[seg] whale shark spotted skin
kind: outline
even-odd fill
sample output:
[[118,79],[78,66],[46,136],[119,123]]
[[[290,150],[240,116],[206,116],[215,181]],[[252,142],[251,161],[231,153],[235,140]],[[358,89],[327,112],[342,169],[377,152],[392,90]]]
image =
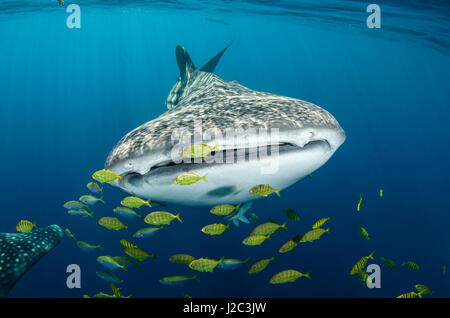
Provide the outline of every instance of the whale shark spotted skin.
[[47,227],[39,229],[29,233],[0,233],[0,297],[6,297],[9,291],[24,274],[45,255],[58,245],[63,237],[63,230],[57,225],[52,225]]
[[[213,58],[200,69],[196,68],[184,47],[176,46],[176,58],[181,74],[166,100],[167,111],[157,118],[138,127],[124,136],[111,151],[104,166],[122,176],[123,180],[116,180],[113,184],[128,193],[156,201],[188,206],[210,206],[223,203],[237,204],[258,198],[248,193],[249,189],[258,184],[269,184],[275,189],[284,189],[319,168],[329,159],[345,140],[345,133],[333,116],[325,110],[311,103],[297,99],[252,90],[241,85],[235,81],[228,82],[215,75],[213,71],[228,46]],[[192,162],[180,161],[181,155],[174,156],[174,147],[182,145],[182,140],[174,141],[173,132],[183,130],[192,141],[199,134],[204,137],[206,131],[217,130],[222,133],[204,143],[219,148],[212,154],[221,158],[230,155],[237,160],[233,163],[196,161]],[[186,172],[192,172],[200,176],[207,175],[207,183],[202,180],[191,186],[180,186],[172,183],[175,177]],[[266,145],[278,147],[278,156],[250,156]],[[225,136],[226,132],[245,131],[245,153],[240,152],[243,144]],[[269,134],[261,135],[257,129],[277,130],[276,140]],[[262,167],[277,167],[274,173],[262,173]],[[200,121],[201,131],[197,128]]]

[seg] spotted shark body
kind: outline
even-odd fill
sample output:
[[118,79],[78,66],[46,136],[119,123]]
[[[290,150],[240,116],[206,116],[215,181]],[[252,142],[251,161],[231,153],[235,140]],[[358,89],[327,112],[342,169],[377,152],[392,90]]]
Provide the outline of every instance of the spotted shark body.
[[[258,184],[268,184],[277,189],[284,189],[320,167],[328,160],[345,140],[345,134],[334,117],[322,108],[305,101],[252,90],[241,85],[235,81],[228,82],[212,73],[227,47],[200,69],[196,68],[184,47],[178,46],[175,53],[181,74],[166,100],[167,111],[157,118],[138,127],[123,137],[111,151],[104,166],[122,176],[122,180],[117,180],[112,184],[131,194],[161,202],[190,206],[209,206],[223,203],[234,204],[245,202],[256,198],[249,193],[249,189]],[[209,157],[186,161],[181,154],[184,145],[199,142],[217,147]],[[181,186],[173,183],[174,178],[185,172],[192,172],[200,176],[206,175],[207,183],[202,180],[193,185]],[[242,139],[232,137],[241,134]],[[261,155],[263,147],[267,155]]]
[[63,237],[63,230],[57,225],[52,225],[47,227],[39,229],[29,233],[0,233],[0,297],[6,297],[9,291],[24,274],[45,255],[58,245]]

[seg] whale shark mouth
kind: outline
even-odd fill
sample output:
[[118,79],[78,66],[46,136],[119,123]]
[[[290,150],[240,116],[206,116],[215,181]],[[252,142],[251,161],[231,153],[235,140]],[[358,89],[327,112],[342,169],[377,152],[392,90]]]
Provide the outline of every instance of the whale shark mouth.
[[244,148],[232,148],[219,151],[212,151],[210,155],[206,157],[193,159],[187,158],[180,162],[176,162],[171,160],[163,161],[153,166],[146,174],[142,174],[132,171],[122,175],[124,182],[132,182],[133,179],[148,175],[157,173],[162,170],[166,171],[170,170],[189,171],[201,165],[214,164],[237,164],[237,163],[257,161],[267,158],[276,159],[276,156],[282,156],[296,152],[300,155],[303,152],[313,151],[319,148],[324,152],[327,152],[333,150],[330,144],[327,140],[324,139],[320,140],[314,140],[307,143],[301,147],[291,143],[281,143],[274,145]]

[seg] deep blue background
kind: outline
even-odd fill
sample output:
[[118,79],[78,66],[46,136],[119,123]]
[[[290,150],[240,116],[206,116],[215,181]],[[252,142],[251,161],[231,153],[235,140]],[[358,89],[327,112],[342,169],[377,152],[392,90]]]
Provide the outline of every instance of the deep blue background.
[[[5,11],[0,17],[0,137],[1,199],[0,232],[13,232],[19,219],[28,219],[42,226],[56,223],[71,230],[81,240],[96,244],[102,242],[106,248],[105,255],[123,255],[118,239],[127,237],[101,228],[95,221],[101,216],[110,215],[125,193],[111,187],[105,189],[106,206],[96,206],[95,220],[70,217],[62,207],[63,203],[87,193],[85,186],[94,171],[102,168],[108,152],[125,133],[165,111],[164,101],[178,74],[173,50],[177,44],[185,45],[198,67],[234,40],[215,72],[225,80],[236,80],[249,88],[299,98],[322,106],[334,115],[346,132],[347,140],[328,163],[308,178],[283,191],[280,199],[275,196],[255,202],[253,211],[264,221],[269,217],[283,221],[282,207],[291,207],[300,213],[302,220],[258,247],[246,247],[240,242],[255,225],[233,226],[220,237],[207,237],[200,232],[201,227],[219,220],[204,209],[167,206],[168,211],[181,213],[183,224],[175,222],[160,235],[138,242],[144,250],[157,253],[157,260],[147,260],[140,271],[130,267],[130,273],[116,272],[124,281],[122,292],[138,297],[181,297],[185,292],[193,297],[393,297],[412,290],[417,283],[428,284],[440,298],[450,296],[449,276],[442,276],[442,264],[450,259],[449,217],[449,181],[450,69],[448,34],[441,29],[429,33],[430,40],[422,33],[394,32],[399,26],[408,31],[400,17],[386,10],[380,31],[365,28],[366,3],[355,4],[351,22],[336,8],[333,20],[290,14],[265,15],[243,10],[208,10],[207,6],[193,10],[169,7],[140,5],[108,7],[82,4],[82,28],[78,30],[66,28],[66,11],[44,1],[40,10],[26,10],[26,0],[12,12]],[[74,297],[108,290],[108,285],[94,274],[102,267],[95,260],[100,253],[86,254],[66,237],[55,250],[40,261],[11,291],[10,297]],[[252,262],[273,256],[280,246],[294,235],[306,232],[317,219],[331,215],[332,233],[311,244],[304,244],[281,256],[259,275],[248,275],[245,269],[200,274],[200,282],[174,288],[160,285],[157,280],[164,276],[195,273],[179,265],[168,263],[167,258],[174,253],[188,253],[198,257],[252,257]],[[378,265],[380,256],[393,259],[400,265],[403,260],[415,260],[422,268],[412,273],[404,268],[392,272],[382,265],[382,289],[370,290],[348,273],[355,261],[374,250]],[[267,282],[274,273],[289,268],[312,272],[313,281],[302,279],[293,284],[274,286]],[[82,290],[70,290],[65,286],[66,266],[72,262],[82,267]],[[425,22],[443,19],[438,11],[425,11],[429,20],[411,22],[411,27],[430,31]],[[359,237],[358,224],[363,225],[373,237],[370,243]],[[358,214],[355,207],[361,194],[364,198],[364,209]],[[127,221],[135,231],[144,223]],[[278,10],[267,5],[260,13]],[[380,186],[386,191],[383,199],[378,196]],[[425,12],[420,8],[412,8],[413,12]],[[253,5],[238,2],[244,8]]]

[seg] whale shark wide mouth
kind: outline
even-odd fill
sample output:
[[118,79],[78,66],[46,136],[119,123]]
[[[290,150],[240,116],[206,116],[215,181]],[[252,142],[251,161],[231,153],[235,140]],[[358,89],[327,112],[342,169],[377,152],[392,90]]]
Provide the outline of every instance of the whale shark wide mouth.
[[176,162],[169,160],[161,162],[151,167],[147,173],[143,175],[133,171],[123,174],[122,176],[125,181],[130,181],[133,179],[156,173],[160,170],[165,170],[173,168],[173,170],[184,171],[188,171],[201,165],[214,164],[237,164],[245,162],[259,161],[265,159],[276,159],[276,156],[282,156],[296,152],[300,156],[302,152],[317,151],[324,153],[332,151],[332,148],[330,144],[327,140],[314,140],[307,143],[301,147],[291,143],[282,143],[274,145],[263,146],[247,148],[232,148],[219,151],[212,151],[208,157],[192,159],[186,158],[180,162]]

